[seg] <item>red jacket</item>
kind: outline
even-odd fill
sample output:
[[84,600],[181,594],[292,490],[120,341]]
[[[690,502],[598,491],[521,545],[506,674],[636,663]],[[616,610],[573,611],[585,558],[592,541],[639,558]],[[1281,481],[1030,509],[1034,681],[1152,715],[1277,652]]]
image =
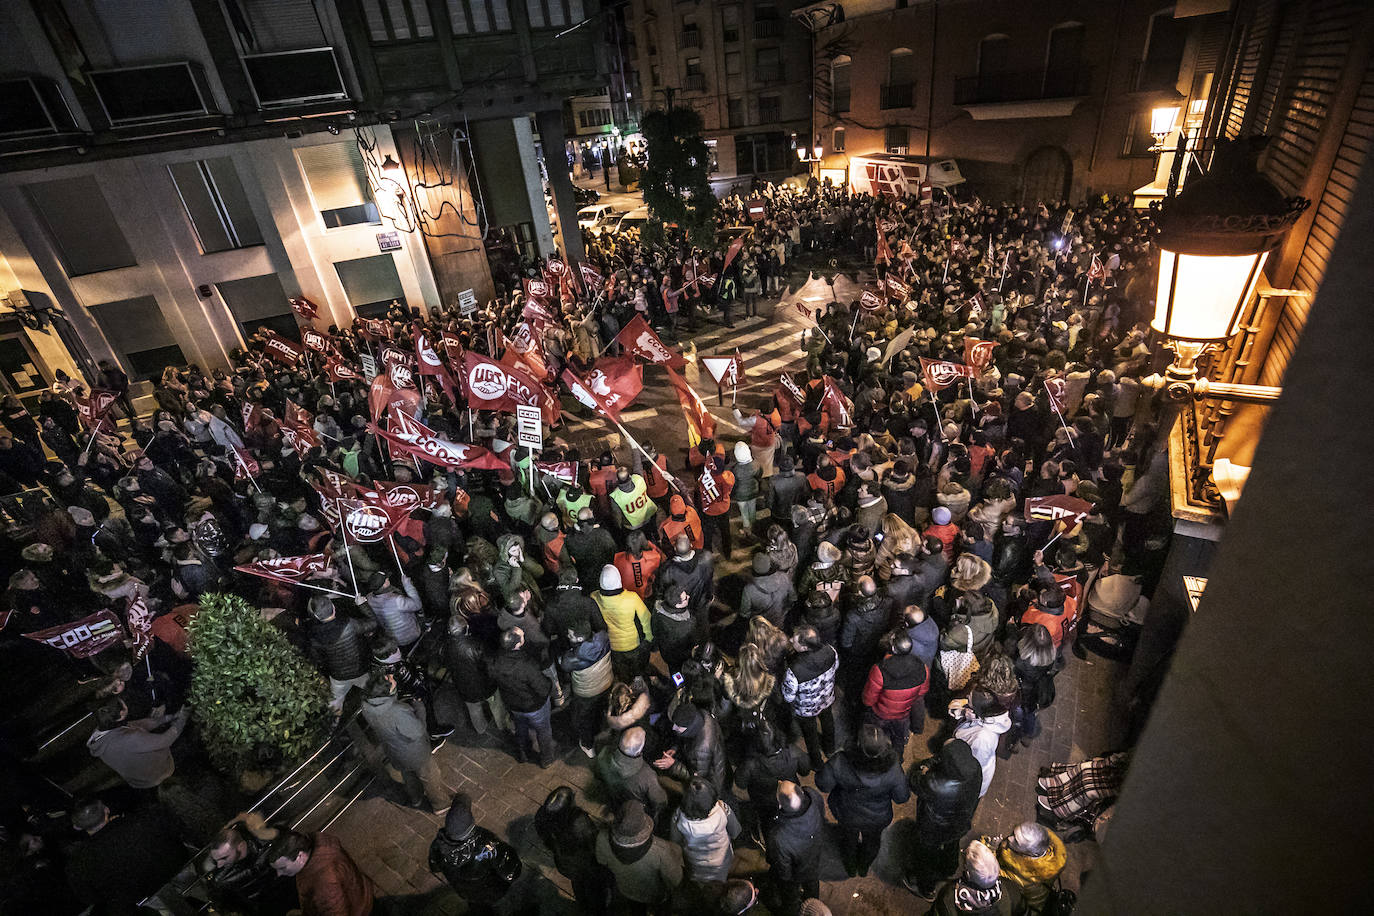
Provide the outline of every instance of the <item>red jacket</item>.
[[367,916],[373,908],[375,889],[371,879],[361,872],[335,836],[325,833],[319,833],[314,836],[315,847],[306,865],[296,876],[296,884],[303,916]]
[[863,702],[880,718],[886,720],[899,720],[908,717],[912,707],[929,690],[929,678],[924,664],[914,654],[901,655],[888,655],[871,668],[862,696]]
[[954,558],[955,546],[960,533],[960,528],[955,523],[951,522],[945,525],[930,525],[925,529],[924,534],[934,536],[942,542],[944,556],[947,563],[952,563]]

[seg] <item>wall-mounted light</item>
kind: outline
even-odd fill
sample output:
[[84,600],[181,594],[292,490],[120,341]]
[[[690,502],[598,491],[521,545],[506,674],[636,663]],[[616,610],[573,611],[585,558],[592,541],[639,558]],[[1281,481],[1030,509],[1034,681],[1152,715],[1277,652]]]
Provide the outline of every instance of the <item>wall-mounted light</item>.
[[1179,105],[1155,107],[1151,112],[1151,121],[1150,132],[1155,140],[1155,144],[1151,149],[1152,153],[1165,150],[1164,143],[1168,136],[1174,131],[1181,108]]

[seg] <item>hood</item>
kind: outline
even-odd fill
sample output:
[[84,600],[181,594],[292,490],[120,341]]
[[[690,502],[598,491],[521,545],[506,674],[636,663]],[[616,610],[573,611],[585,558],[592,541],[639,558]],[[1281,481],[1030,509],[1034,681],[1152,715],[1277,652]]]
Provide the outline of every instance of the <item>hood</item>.
[[610,756],[610,765],[618,775],[628,779],[639,773],[646,765],[642,757],[630,757],[626,755],[617,748],[614,748]]
[[971,747],[961,739],[952,739],[942,746],[933,769],[934,774],[943,778],[965,782],[970,782],[981,785],[982,775],[982,767],[973,755]]
[[649,712],[649,697],[646,693],[638,696],[630,708],[622,715],[607,714],[607,722],[618,731],[629,727]]
[[751,584],[758,590],[767,595],[773,596],[785,594],[791,583],[791,577],[785,572],[778,571],[764,576],[755,577]]
[[721,805],[717,804],[706,817],[699,820],[693,820],[684,816],[676,819],[675,823],[677,827],[688,841],[709,838],[724,831],[727,819]]

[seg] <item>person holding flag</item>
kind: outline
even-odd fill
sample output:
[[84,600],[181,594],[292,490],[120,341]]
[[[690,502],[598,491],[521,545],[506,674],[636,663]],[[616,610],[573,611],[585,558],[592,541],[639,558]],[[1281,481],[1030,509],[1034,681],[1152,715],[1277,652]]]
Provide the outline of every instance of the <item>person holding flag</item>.
[[727,469],[723,456],[713,456],[703,464],[698,480],[697,496],[705,531],[705,541],[707,549],[715,550],[719,543],[719,553],[727,560],[731,559],[732,547],[730,524],[731,495],[735,481],[735,475]]

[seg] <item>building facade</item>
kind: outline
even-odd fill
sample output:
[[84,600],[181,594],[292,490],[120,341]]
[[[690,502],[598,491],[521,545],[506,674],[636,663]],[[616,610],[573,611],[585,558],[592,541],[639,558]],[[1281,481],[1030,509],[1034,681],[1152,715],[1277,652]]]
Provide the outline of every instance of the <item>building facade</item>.
[[814,144],[823,147],[822,173],[836,181],[846,179],[850,156],[888,152],[956,160],[973,190],[987,200],[1077,199],[1096,193],[1127,193],[1154,177],[1157,161],[1149,117],[1156,106],[1205,98],[1226,37],[1226,3],[1167,5],[1156,0],[1065,0],[1053,3],[1010,3],[991,0],[840,0],[809,4],[793,14],[815,36]]
[[[217,367],[261,324],[295,334],[287,296],[305,295],[320,306],[322,320],[343,325],[395,302],[433,308],[471,295],[484,302],[494,292],[487,245],[508,238],[525,254],[548,253],[555,247],[536,150],[536,132],[561,150],[563,97],[607,85],[596,6],[576,0],[524,4],[495,0],[23,0],[0,7],[5,58],[0,83],[7,99],[0,123],[0,374],[4,391],[30,396],[51,381],[54,371],[89,372],[97,360],[112,359],[139,380],[186,361]],[[559,210],[576,211],[564,169],[549,175]]]
[[782,178],[797,172],[798,162],[793,147],[794,136],[802,146],[810,127],[810,104],[805,90],[810,50],[807,32],[789,15],[796,4],[783,0],[777,2],[710,0],[688,3],[677,0],[632,0],[625,11],[626,53],[646,109],[672,102],[695,110],[704,118],[704,136],[714,155],[711,181],[718,194],[749,186],[753,180]]

